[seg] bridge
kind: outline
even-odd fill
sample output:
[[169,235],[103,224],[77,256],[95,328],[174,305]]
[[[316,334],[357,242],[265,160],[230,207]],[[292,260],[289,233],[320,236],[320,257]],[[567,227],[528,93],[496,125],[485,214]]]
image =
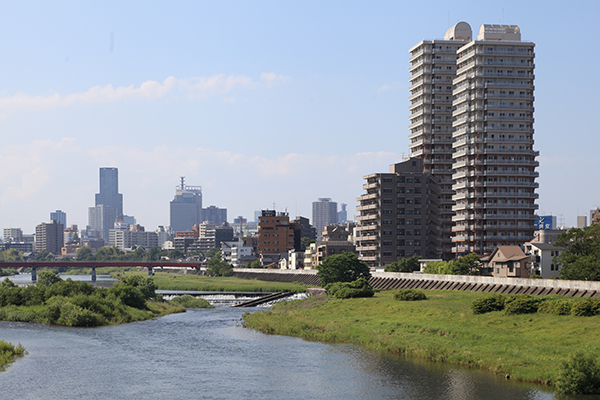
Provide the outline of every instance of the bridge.
[[149,277],[151,276],[154,268],[160,267],[183,268],[191,268],[197,271],[201,268],[199,262],[152,261],[58,261],[0,261],[0,268],[32,268],[32,282],[37,281],[37,268],[65,267],[72,268],[92,268],[92,281],[96,281],[96,267],[134,268],[138,267],[147,268]]

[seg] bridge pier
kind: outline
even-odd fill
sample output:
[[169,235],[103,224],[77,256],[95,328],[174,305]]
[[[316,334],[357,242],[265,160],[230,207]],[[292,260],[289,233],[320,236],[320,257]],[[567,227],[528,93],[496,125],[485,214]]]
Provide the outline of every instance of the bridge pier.
[[31,271],[32,278],[32,282],[36,282],[37,280],[37,275],[36,266],[32,266],[32,273]]
[[92,267],[91,279],[93,283],[94,282],[96,281],[96,271],[95,267]]

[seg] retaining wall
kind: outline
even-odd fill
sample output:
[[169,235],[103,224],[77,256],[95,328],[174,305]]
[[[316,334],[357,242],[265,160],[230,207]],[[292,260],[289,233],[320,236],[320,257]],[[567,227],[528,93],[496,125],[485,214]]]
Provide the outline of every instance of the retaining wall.
[[[497,278],[482,276],[440,275],[414,273],[398,273],[374,272],[369,282],[375,289],[419,288],[429,290],[461,290],[480,291],[494,293],[544,295],[553,294],[577,297],[600,297],[600,282],[594,281],[573,281],[550,279]],[[281,282],[299,282],[315,286],[321,286],[315,270],[271,270],[241,269],[235,268],[234,275],[239,278]]]

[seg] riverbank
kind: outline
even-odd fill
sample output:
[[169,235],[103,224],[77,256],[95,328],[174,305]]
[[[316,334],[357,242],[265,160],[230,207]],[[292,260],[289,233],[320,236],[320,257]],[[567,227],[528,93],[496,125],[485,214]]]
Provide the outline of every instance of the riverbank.
[[0,371],[5,371],[5,367],[9,364],[15,361],[16,358],[25,354],[25,348],[19,344],[16,346],[11,343],[8,343],[0,339]]
[[429,299],[422,301],[398,301],[393,299],[394,290],[377,292],[373,298],[337,300],[324,297],[315,297],[300,301],[278,304],[269,311],[245,314],[243,325],[264,333],[300,337],[307,340],[331,343],[348,343],[360,345],[368,349],[483,369],[519,380],[551,384],[558,378],[561,363],[571,355],[579,351],[589,354],[600,354],[600,317],[557,316],[546,314],[505,315],[501,311],[475,315],[470,310],[471,301],[489,295],[479,292],[447,291],[425,291]]
[[[304,284],[295,282],[290,283],[284,282],[275,282],[243,279],[234,277],[210,277],[201,275],[189,274],[183,274],[175,272],[156,272],[153,277],[154,282],[159,290],[205,291],[252,292],[306,292],[308,287]],[[147,272],[140,272],[128,271],[110,274],[114,278],[121,278],[131,276],[147,276]]]

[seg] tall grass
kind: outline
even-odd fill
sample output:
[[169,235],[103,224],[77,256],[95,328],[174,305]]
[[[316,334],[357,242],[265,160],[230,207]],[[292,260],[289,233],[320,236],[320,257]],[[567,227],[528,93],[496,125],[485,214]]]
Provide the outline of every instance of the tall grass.
[[[308,287],[304,284],[295,282],[291,283],[262,281],[254,279],[249,280],[233,277],[211,277],[199,275],[170,273],[166,272],[157,272],[154,276],[154,281],[158,289],[163,290],[211,291],[252,292],[305,292]],[[123,272],[111,275],[114,277],[125,277],[133,275],[143,275],[143,272]]]
[[352,299],[311,299],[278,304],[269,311],[244,315],[244,326],[268,333],[301,337],[308,340],[336,343],[354,343],[370,349],[485,369],[495,373],[508,374],[517,379],[545,383],[554,383],[558,379],[562,363],[572,354],[578,352],[600,354],[600,316],[580,317],[573,315],[530,314],[506,315],[504,311],[496,311],[475,315],[470,308],[472,302],[489,294],[474,292],[450,291],[426,291],[428,301],[399,302],[394,300],[395,291],[381,291],[372,298]]
[[26,352],[24,347],[20,343],[16,346],[10,343],[0,340],[0,371],[4,371],[6,366],[14,361],[16,357],[23,356]]

